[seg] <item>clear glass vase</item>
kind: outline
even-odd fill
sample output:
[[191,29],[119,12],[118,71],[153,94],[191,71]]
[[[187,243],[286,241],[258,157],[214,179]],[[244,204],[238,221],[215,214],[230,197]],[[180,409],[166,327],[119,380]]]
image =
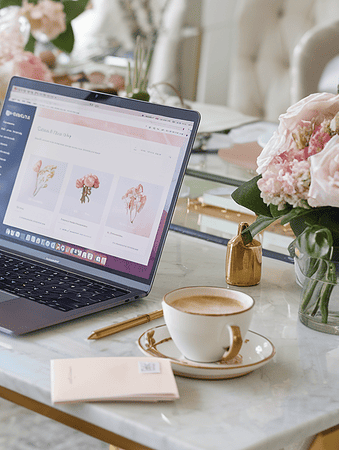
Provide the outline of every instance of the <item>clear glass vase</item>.
[[299,319],[304,325],[315,330],[331,334],[339,335],[339,262],[335,261],[318,258],[311,258],[307,255],[300,255],[295,257],[295,270],[297,283],[302,287],[299,311]]

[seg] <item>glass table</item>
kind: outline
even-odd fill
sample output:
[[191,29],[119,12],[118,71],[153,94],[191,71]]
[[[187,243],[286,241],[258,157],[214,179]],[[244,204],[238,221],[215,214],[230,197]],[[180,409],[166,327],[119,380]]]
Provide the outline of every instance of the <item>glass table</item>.
[[[258,143],[265,132],[269,135],[277,125],[258,121],[258,124],[244,125],[227,134],[217,136],[213,135],[210,141],[216,140],[219,145],[226,145],[221,149],[213,149],[209,148],[214,142],[202,144],[206,150],[194,149],[190,159],[170,229],[226,245],[231,238],[236,235],[239,222],[253,223],[256,216],[249,210],[235,203],[231,196],[236,187],[255,176],[256,158],[262,148]],[[284,226],[277,222],[272,225],[259,236],[263,246],[263,255],[292,262],[287,249],[289,244],[294,239],[294,235],[289,225]],[[257,140],[254,140],[257,132]]]

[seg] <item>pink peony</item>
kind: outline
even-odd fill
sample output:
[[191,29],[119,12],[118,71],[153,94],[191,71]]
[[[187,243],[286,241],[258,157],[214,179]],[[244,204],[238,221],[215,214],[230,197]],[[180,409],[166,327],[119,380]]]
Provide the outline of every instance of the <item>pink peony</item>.
[[20,52],[15,55],[13,61],[13,75],[23,76],[29,78],[38,80],[51,82],[53,81],[52,74],[48,68],[41,60],[41,59],[30,52]]
[[66,30],[66,15],[64,11],[64,6],[61,2],[57,2],[52,0],[41,0],[35,5],[24,0],[21,10],[22,15],[26,17],[30,23],[31,27],[31,32],[34,37],[37,38],[42,34],[46,36],[49,40],[53,40]]
[[288,108],[286,113],[279,116],[279,127],[265,147],[257,159],[257,173],[262,174],[274,158],[282,153],[287,152],[291,154],[290,160],[296,159],[300,160],[304,157],[302,149],[308,146],[313,131],[317,127],[325,120],[332,120],[339,109],[339,96],[327,93],[312,94],[293,105]]
[[326,206],[339,207],[339,137],[337,134],[329,141],[321,152],[310,157],[311,169],[311,182],[308,202],[310,206],[315,207]]

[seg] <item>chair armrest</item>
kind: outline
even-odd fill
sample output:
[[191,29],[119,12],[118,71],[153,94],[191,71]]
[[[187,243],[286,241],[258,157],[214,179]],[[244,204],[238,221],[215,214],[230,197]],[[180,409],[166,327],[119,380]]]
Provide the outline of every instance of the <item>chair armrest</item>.
[[291,96],[292,104],[296,102],[310,94],[318,91],[318,84],[326,64],[336,56],[339,55],[339,21],[335,21],[324,25],[319,25],[312,28],[306,32],[293,50],[291,65]]

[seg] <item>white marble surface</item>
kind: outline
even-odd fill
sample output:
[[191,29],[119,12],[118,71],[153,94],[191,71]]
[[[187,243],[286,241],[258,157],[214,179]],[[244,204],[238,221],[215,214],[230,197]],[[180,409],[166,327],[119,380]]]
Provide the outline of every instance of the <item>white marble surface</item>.
[[[181,398],[173,403],[138,404],[134,403],[106,403],[59,406],[58,408],[152,448],[162,450],[263,450],[277,449],[339,423],[339,337],[316,332],[305,327],[298,320],[299,289],[295,283],[293,265],[272,259],[264,259],[262,281],[257,287],[241,288],[257,300],[251,330],[264,335],[274,343],[278,353],[269,364],[241,378],[215,381],[198,380],[176,377]],[[152,292],[148,298],[137,303],[124,306],[22,337],[0,336],[0,384],[50,405],[50,358],[97,356],[137,356],[142,355],[136,344],[137,339],[150,325],[145,325],[96,341],[88,341],[87,337],[93,329],[157,309],[164,293],[181,286],[196,285],[226,286],[224,275],[225,247],[179,234],[170,231]],[[163,323],[159,318],[152,326]]]

